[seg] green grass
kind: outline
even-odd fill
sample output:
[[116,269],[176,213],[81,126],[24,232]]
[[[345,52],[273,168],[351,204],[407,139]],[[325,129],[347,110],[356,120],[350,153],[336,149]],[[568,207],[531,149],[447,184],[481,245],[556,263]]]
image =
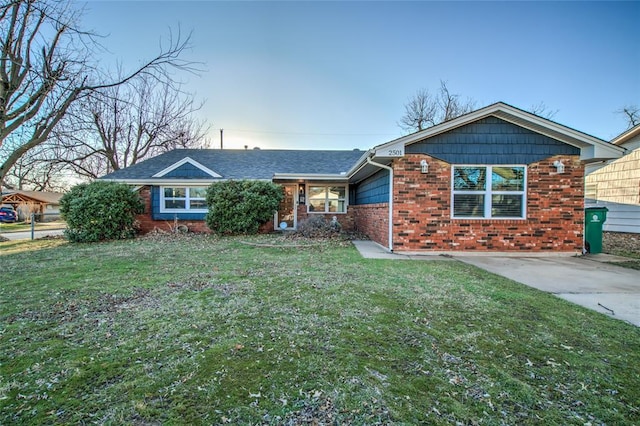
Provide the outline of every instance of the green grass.
[[[0,223],[0,233],[31,231],[31,223],[23,222],[16,222],[14,223]],[[34,228],[36,230],[64,229],[66,227],[66,223],[61,221],[56,221],[54,222],[39,222],[35,223]]]
[[[456,261],[363,260],[349,242],[289,240],[271,236],[238,239],[192,236],[94,244],[67,244],[58,240],[0,244],[0,424],[313,424],[490,424],[639,424],[640,418],[640,329]],[[269,243],[264,247],[245,243]]]
[[640,253],[628,250],[616,249],[617,250],[612,250],[608,253],[629,258],[629,260],[621,262],[608,262],[608,263],[632,269],[640,270]]

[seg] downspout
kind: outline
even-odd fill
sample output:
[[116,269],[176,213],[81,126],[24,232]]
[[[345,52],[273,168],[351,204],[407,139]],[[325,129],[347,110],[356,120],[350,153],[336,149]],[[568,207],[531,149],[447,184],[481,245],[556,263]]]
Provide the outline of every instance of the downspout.
[[389,171],[389,201],[388,236],[388,248],[390,252],[393,252],[393,188],[393,168],[389,166],[374,162],[367,155],[366,159],[368,164],[379,167],[385,169]]

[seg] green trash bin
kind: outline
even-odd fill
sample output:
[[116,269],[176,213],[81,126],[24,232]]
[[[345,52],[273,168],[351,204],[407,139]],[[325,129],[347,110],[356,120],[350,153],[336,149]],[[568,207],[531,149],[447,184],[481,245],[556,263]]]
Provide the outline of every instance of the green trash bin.
[[602,235],[603,225],[606,219],[608,209],[605,207],[590,207],[585,209],[585,248],[587,253],[597,254],[602,252]]

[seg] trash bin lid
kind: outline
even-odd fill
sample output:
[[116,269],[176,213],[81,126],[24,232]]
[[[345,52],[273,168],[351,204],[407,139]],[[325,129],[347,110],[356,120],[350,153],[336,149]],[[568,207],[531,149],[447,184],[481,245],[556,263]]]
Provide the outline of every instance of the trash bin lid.
[[599,212],[588,212],[586,219],[587,223],[598,223],[603,221],[603,215]]

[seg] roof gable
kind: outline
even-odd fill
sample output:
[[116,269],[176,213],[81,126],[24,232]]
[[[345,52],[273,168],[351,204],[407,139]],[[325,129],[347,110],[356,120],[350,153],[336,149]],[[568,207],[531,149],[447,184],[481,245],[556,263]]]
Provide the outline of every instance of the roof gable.
[[619,135],[610,142],[615,145],[624,147],[631,150],[634,150],[640,147],[640,124],[632,127]]
[[447,132],[435,135],[428,139],[414,143],[406,147],[406,153],[423,153],[450,163],[465,164],[530,164],[555,155],[580,155],[580,149],[493,116],[489,116],[478,120],[452,129]]
[[598,138],[546,119],[504,103],[499,102],[412,134],[403,137],[379,146],[373,149],[377,156],[384,158],[383,153],[388,151],[388,147],[406,146],[423,141],[438,135],[475,122],[484,118],[492,116],[520,127],[569,145],[579,149],[581,161],[590,162],[621,157],[624,150]]
[[152,177],[190,178],[221,178],[222,176],[214,171],[206,167],[188,156],[153,175]]

